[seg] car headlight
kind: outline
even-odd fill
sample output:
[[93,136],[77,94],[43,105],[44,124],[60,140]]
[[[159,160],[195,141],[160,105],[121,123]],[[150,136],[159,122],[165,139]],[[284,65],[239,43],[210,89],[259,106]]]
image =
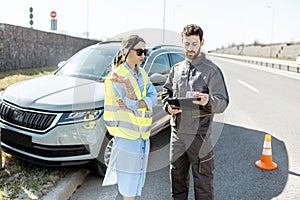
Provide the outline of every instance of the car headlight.
[[98,109],[100,110],[81,111],[76,111],[72,112],[64,113],[63,114],[58,122],[59,125],[66,124],[74,123],[85,122],[93,121],[98,119],[102,116],[103,112],[103,109]]

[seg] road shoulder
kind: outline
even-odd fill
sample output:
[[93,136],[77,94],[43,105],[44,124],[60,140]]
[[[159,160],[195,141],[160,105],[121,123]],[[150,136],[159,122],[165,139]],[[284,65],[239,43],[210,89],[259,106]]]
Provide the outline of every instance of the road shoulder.
[[69,172],[58,184],[55,188],[42,198],[44,200],[65,200],[70,198],[79,185],[81,185],[84,180],[86,177],[90,172],[89,170],[85,169],[77,169],[79,170]]

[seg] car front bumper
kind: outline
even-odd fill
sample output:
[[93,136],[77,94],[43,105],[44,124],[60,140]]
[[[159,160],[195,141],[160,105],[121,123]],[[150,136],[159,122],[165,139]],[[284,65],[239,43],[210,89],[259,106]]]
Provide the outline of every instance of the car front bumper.
[[25,160],[42,165],[53,166],[83,164],[91,161],[98,157],[101,149],[101,147],[107,131],[104,124],[103,116],[94,121],[84,122],[73,124],[59,125],[54,127],[46,133],[42,134],[33,133],[19,128],[16,128],[10,125],[0,122],[1,132],[1,148],[3,151]]

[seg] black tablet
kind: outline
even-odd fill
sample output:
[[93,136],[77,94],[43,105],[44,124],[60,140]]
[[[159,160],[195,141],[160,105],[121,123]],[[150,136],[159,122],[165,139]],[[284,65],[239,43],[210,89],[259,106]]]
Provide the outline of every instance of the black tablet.
[[198,104],[194,104],[193,101],[200,101],[201,99],[202,98],[185,97],[181,97],[177,98],[168,98],[167,101],[173,108],[176,108],[186,110],[195,109],[199,109],[199,105]]

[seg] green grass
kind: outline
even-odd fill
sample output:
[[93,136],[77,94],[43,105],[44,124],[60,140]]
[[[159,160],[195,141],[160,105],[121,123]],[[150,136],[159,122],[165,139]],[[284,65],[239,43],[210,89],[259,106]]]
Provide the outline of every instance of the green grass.
[[32,164],[18,159],[8,154],[3,153],[2,159],[3,157],[4,167],[0,171],[0,199],[6,200],[19,199],[39,199],[46,194],[52,189],[56,186],[59,181],[69,170],[69,168],[61,168],[45,167]]
[[3,90],[4,90],[10,85],[17,82],[30,79],[36,77],[53,73],[57,68],[56,66],[50,66],[52,67],[34,68],[18,70],[14,70],[0,73],[0,91]]
[[[60,179],[67,173],[70,168],[58,168],[44,167],[32,164],[18,159],[6,153],[2,152],[2,159],[3,167],[0,171],[0,200],[25,199],[41,199],[42,196],[46,194],[52,189],[56,186]],[[0,73],[0,91],[6,89],[10,85],[17,82],[29,79],[36,77],[53,73],[58,67],[44,67],[42,68],[37,68],[18,70]]]

